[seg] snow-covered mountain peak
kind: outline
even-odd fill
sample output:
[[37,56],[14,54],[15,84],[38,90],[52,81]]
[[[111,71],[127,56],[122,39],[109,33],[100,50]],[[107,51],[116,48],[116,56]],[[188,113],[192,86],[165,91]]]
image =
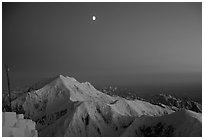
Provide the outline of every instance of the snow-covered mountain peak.
[[[85,82],[79,83],[76,79],[66,76],[60,75],[55,78],[37,90],[33,90],[26,94],[20,98],[16,99],[12,104],[18,103],[22,105],[25,113],[25,117],[27,117],[33,120],[37,123],[36,127],[41,137],[42,136],[119,136],[123,135],[128,136],[138,136],[138,134],[135,135],[129,127],[137,128],[136,124],[139,120],[142,126],[146,121],[156,121],[153,119],[158,119],[161,121],[167,119],[169,114],[174,113],[174,111],[168,107],[161,107],[161,106],[152,104],[146,101],[136,99],[132,100],[125,99],[118,96],[110,96],[99,91],[92,86],[89,82]],[[183,113],[188,113],[188,111],[181,112],[179,111],[175,117],[178,119],[184,117]],[[200,119],[202,122],[201,116],[190,112],[196,119]],[[141,119],[145,119],[144,121]]]

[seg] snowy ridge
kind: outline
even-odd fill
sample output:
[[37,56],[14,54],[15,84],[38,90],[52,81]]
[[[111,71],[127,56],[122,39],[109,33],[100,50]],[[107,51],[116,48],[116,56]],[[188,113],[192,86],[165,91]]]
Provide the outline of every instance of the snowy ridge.
[[152,118],[164,116],[175,112],[173,110],[167,107],[161,107],[142,100],[129,100],[119,97],[115,97],[107,95],[101,92],[96,89],[88,82],[82,83],[73,78],[60,75],[60,76],[40,89],[29,92],[26,96],[25,99],[19,98],[19,100],[14,100],[19,104],[23,104],[23,109],[25,113],[25,117],[29,118],[35,121],[37,125],[36,126],[40,136],[119,136],[123,135],[127,136],[131,135],[138,136],[134,134],[130,134],[128,127],[133,126],[136,121],[141,118],[145,115]]
[[[41,132],[40,136],[59,136],[59,132],[63,131],[62,130],[66,131],[63,136],[120,136],[121,132],[124,132],[127,127],[132,123],[135,118],[135,116],[140,116],[146,113],[148,114],[152,112],[153,113],[159,115],[163,115],[165,112],[164,110],[158,110],[155,108],[154,110],[146,108],[146,110],[141,110],[137,108],[134,110],[127,104],[125,108],[123,114],[121,111],[123,108],[119,107],[122,105],[118,105],[116,104],[121,102],[119,101],[112,105],[104,102],[96,101],[84,101],[86,102],[82,102],[78,107],[75,108],[72,118],[67,112],[67,115],[58,120],[55,124],[50,126]],[[63,123],[63,121],[69,121],[70,122],[66,122],[63,124],[57,124],[58,123]],[[56,132],[56,125],[60,130]],[[166,110],[167,114],[170,111]],[[65,120],[64,119],[67,117],[67,119]],[[126,107],[127,109],[125,112]]]
[[71,78],[66,78],[60,75],[59,78],[56,79],[49,84],[46,85],[42,88],[38,90],[30,92],[26,97],[26,101],[24,102],[23,107],[25,111],[25,117],[28,117],[34,120],[38,123],[37,125],[37,129],[41,129],[46,125],[52,124],[50,123],[57,119],[58,119],[60,114],[57,113],[66,113],[68,109],[69,110],[74,108],[75,103],[80,102],[81,102],[93,99],[99,99],[107,102],[111,101],[111,98],[101,93],[94,89],[94,87],[87,86],[86,84],[81,84]]
[[136,118],[134,122],[127,129],[123,134],[122,136],[179,136],[183,137],[188,136],[202,136],[202,123],[201,114],[188,110],[180,110],[168,115],[160,116],[159,117],[143,116],[140,118]]

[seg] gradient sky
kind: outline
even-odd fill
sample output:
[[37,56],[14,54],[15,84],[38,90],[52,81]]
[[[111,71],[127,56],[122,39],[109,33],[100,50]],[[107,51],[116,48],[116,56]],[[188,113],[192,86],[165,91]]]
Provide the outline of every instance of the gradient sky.
[[[3,3],[3,29],[2,56],[3,64],[9,64],[12,87],[21,86],[31,83],[43,78],[52,77],[60,74],[74,77],[80,81],[89,81],[95,85],[103,86],[109,84],[127,85],[146,84],[165,84],[174,83],[178,84],[191,83],[197,83],[201,84],[202,79],[201,75],[202,71],[202,3]],[[5,89],[5,71],[2,67],[3,87]],[[98,18],[94,21],[91,19],[94,14]]]

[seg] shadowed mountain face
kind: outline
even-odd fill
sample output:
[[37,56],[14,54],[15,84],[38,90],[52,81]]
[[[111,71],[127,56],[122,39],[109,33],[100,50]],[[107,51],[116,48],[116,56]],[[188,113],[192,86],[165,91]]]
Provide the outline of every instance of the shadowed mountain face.
[[[38,130],[39,136],[112,136],[201,136],[201,114],[194,112],[184,110],[182,111],[176,111],[170,107],[169,107],[164,104],[161,106],[152,104],[144,100],[134,99],[136,100],[129,100],[116,96],[111,96],[103,93],[94,88],[89,82],[80,83],[73,78],[67,77],[61,75],[36,90],[33,90],[19,97],[12,102],[13,108],[16,110],[20,109],[25,115],[25,117],[29,118],[36,122],[36,129]],[[182,122],[174,122],[174,119],[178,120],[185,117]]]

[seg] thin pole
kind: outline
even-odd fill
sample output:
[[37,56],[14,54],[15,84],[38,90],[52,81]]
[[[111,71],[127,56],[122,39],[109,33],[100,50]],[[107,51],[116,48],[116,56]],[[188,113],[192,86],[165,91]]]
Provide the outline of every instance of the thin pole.
[[9,73],[9,69],[7,65],[5,65],[5,66],[7,77],[8,91],[9,97],[8,95],[9,99],[9,110],[12,111],[11,101],[11,97],[10,84]]

